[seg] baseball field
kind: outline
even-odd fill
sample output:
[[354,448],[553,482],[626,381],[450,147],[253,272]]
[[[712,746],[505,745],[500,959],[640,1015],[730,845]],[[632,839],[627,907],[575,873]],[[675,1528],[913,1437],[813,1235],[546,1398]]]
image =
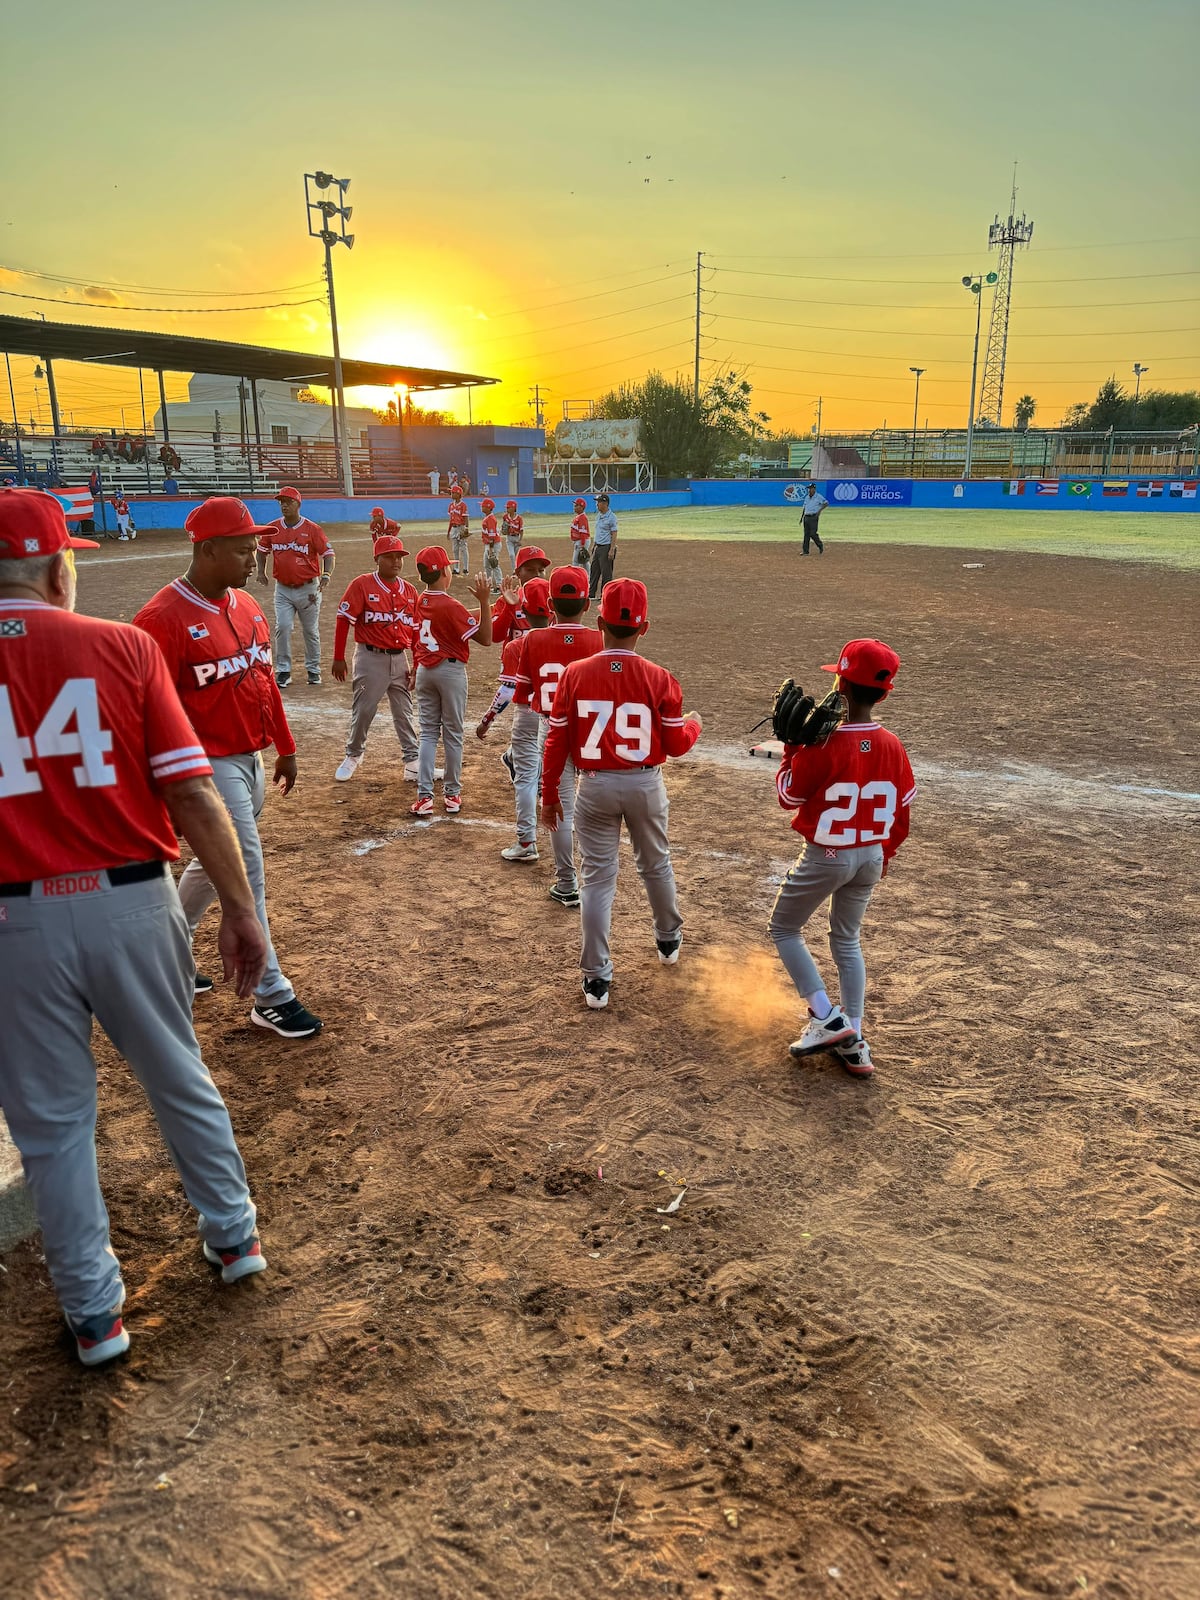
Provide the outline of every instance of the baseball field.
[[[468,743],[462,816],[415,825],[391,724],[379,717],[360,774],[337,785],[350,691],[328,677],[335,597],[371,560],[366,528],[330,528],[339,564],[322,620],[326,683],[286,691],[301,760],[297,789],[264,811],[269,901],[281,961],[326,1031],[309,1045],[266,1037],[223,989],[197,1003],[197,1030],[246,1154],[271,1272],[224,1290],[201,1258],[192,1218],[136,1083],[99,1035],[101,1173],[128,1288],[129,1357],[89,1373],[71,1355],[35,1240],[5,1255],[0,1273],[0,1593],[49,1600],[251,1597],[547,1600],[578,1596],[987,1600],[1026,1595],[1192,1600],[1200,1590],[1200,1366],[1195,1041],[1200,1018],[1199,545],[1192,516],[861,511],[826,518],[827,555],[800,558],[794,512],[720,511],[624,515],[618,570],[650,585],[649,655],[673,669],[706,725],[699,747],[667,773],[686,942],[678,968],[660,967],[631,857],[623,849],[611,1008],[586,1012],[576,976],[578,915],[547,900],[553,866],[502,863],[514,829],[500,736]],[[886,717],[909,747],[920,784],[911,837],[873,901],[866,926],[873,1081],[788,1060],[799,1010],[764,928],[795,839],[747,734],[787,672],[808,686],[849,636],[881,636],[904,661]],[[126,620],[188,561],[181,534],[157,534],[80,557],[80,610]],[[492,696],[497,653],[472,652],[469,724]],[[529,519],[528,535],[566,560],[565,522]],[[212,969],[214,920],[197,940],[200,965]],[[412,551],[442,528],[404,530]]]

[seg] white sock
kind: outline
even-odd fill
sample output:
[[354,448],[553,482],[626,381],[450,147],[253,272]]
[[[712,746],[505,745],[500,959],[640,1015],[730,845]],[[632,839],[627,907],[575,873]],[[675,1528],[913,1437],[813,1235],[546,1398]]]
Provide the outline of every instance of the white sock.
[[827,1020],[833,1010],[833,1006],[827,993],[822,989],[804,997],[810,1010],[817,1019],[823,1021]]
[[861,1029],[862,1017],[848,1017],[849,1024],[854,1027],[856,1035],[861,1036]]

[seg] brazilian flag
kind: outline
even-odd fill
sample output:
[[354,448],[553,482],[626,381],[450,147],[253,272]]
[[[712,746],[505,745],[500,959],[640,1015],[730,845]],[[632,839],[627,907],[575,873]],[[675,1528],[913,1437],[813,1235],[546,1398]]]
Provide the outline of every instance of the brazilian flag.
[[1068,486],[1068,493],[1073,496],[1086,497],[1090,497],[1092,485],[1090,481],[1073,481]]

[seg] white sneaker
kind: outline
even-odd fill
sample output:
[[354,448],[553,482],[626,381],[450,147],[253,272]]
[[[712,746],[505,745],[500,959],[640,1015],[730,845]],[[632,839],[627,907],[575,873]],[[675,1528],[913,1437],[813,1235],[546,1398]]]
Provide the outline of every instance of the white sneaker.
[[518,843],[501,850],[502,858],[508,861],[534,863],[538,862],[540,858],[536,843],[522,844]]
[[419,773],[419,764],[416,760],[405,764],[403,773],[404,781],[414,783],[418,781]]
[[798,1059],[831,1050],[858,1037],[856,1031],[842,1011],[835,1007],[826,1019],[820,1020],[810,1013],[810,1020],[802,1036],[789,1046],[789,1054]]
[[844,1070],[854,1077],[870,1077],[875,1070],[867,1041],[861,1035],[853,1040],[836,1047],[835,1053]]
[[363,758],[347,755],[337,769],[335,773],[335,780],[341,782],[349,781],[355,774],[362,763]]

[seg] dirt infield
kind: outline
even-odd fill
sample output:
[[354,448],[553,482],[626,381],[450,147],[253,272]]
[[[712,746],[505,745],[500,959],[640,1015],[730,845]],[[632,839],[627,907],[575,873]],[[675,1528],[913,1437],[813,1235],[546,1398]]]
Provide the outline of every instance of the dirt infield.
[[[101,1167],[129,1290],[130,1357],[90,1375],[73,1363],[35,1245],[11,1251],[0,1274],[0,1591],[34,1598],[349,1597],[964,1597],[1067,1595],[1186,1600],[1200,1592],[1196,1042],[1199,968],[1196,574],[1045,556],[834,544],[823,561],[785,545],[636,543],[625,566],[652,586],[647,653],[673,667],[706,724],[702,745],[667,777],[687,939],[679,968],[660,968],[629,853],[623,852],[611,1010],[586,1013],[577,988],[577,915],[547,901],[551,866],[507,867],[512,796],[497,753],[469,740],[463,818],[413,829],[391,729],[377,722],[361,774],[336,786],[349,687],[291,690],[301,783],[263,819],[274,930],[284,966],[327,1029],[311,1046],[265,1038],[221,989],[198,1007],[198,1030],[243,1142],[273,1271],[225,1290],[202,1262],[186,1203],[129,1073],[101,1042]],[[868,1031],[880,1070],[869,1084],[787,1059],[798,1013],[763,927],[794,838],[744,734],[787,669],[805,681],[856,633],[886,637],[905,661],[888,719],[910,746],[921,783],[911,840],[876,897],[868,923]],[[81,561],[81,609],[125,618],[181,565],[145,540],[120,560]],[[496,653],[473,657],[471,710],[491,696]],[[339,544],[340,579],[368,565],[362,537]]]

